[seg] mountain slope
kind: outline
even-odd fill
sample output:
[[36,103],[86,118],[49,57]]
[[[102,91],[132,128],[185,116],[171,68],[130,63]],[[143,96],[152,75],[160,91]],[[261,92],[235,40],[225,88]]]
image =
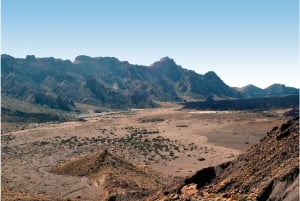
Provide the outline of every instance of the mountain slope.
[[294,88],[292,87],[288,87],[282,84],[274,84],[264,89],[262,89],[253,85],[248,85],[241,88],[238,88],[237,90],[245,94],[246,97],[259,97],[278,96],[295,95],[299,95],[299,89]]
[[155,75],[160,77],[165,80],[174,88],[176,93],[182,97],[189,97],[201,99],[205,98],[207,96],[214,96],[224,98],[238,98],[242,97],[242,94],[236,91],[232,88],[227,85],[219,78],[215,72],[211,71],[203,75],[198,74],[193,71],[184,69],[180,66],[176,64],[174,60],[166,57],[159,61],[154,63],[150,66],[151,70],[155,73]]
[[240,156],[235,163],[222,174],[219,177],[211,186],[210,193],[227,193],[228,196],[233,196],[235,192],[240,194],[241,197],[253,198],[255,200],[281,200],[288,195],[287,189],[298,179],[299,169],[299,117],[284,124],[279,127],[275,127],[270,131],[266,137],[261,140],[261,143],[250,148],[245,155]]
[[[223,165],[224,170],[218,173],[218,168],[208,168],[198,172],[196,175],[186,180],[185,185],[179,189],[177,195],[169,195],[177,198],[172,200],[248,200],[263,201],[268,200],[273,201],[286,200],[293,201],[299,200],[299,188],[298,190],[299,181],[299,116],[278,127],[274,127],[261,141],[260,143],[253,146],[244,154],[240,156],[230,164]],[[208,176],[209,169],[212,173],[210,178],[206,178],[202,175]],[[202,184],[204,179],[210,184]],[[186,189],[189,189],[190,194],[188,196]]]
[[270,86],[264,89],[264,90],[266,94],[271,96],[272,94],[272,96],[286,94],[299,94],[299,90],[292,87],[288,87],[282,84],[274,84]]
[[249,97],[280,96],[291,94],[299,94],[299,90],[294,88],[276,84],[264,89],[260,89],[252,85],[250,85],[238,90],[227,85],[218,77],[216,73],[211,71],[202,75],[190,70],[185,69],[175,63],[173,59],[165,57],[149,66],[133,65],[125,61],[120,61],[116,58],[110,57],[96,57],[94,58],[82,55],[75,58],[74,62],[58,59],[52,57],[46,58],[37,58],[34,56],[27,56],[25,59],[17,58],[7,55],[1,55],[1,68],[2,96],[7,96],[25,101],[29,103],[43,105],[53,109],[68,110],[74,110],[75,103],[82,103],[94,105],[100,105],[105,107],[120,108],[137,107],[135,108],[153,107],[157,106],[156,101],[167,101],[176,102],[180,101],[203,100],[207,98],[222,99],[235,99]]
[[237,90],[239,90],[245,94],[250,97],[259,97],[264,95],[265,94],[264,90],[260,88],[250,84],[250,85],[245,86],[239,89]]
[[136,107],[156,107],[155,101],[181,101],[184,99],[203,99],[208,96],[220,98],[238,98],[242,96],[241,93],[228,86],[213,72],[209,72],[204,75],[197,74],[193,71],[187,70],[176,64],[174,60],[166,57],[154,63],[150,67],[130,64],[111,57],[97,57],[93,58],[86,56],[79,56],[72,62],[65,60],[51,58],[37,58],[34,56],[28,56],[24,59],[15,58],[8,55],[1,55],[1,61],[2,95],[24,100],[30,103],[44,105],[55,109],[70,110],[74,108],[75,102],[119,108]]

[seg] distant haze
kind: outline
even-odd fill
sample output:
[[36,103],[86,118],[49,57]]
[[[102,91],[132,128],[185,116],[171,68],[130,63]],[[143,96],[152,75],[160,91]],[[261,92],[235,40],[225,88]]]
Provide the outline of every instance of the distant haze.
[[299,88],[298,31],[299,4],[297,0],[282,1],[274,0],[253,0],[249,1],[227,0],[218,0],[204,1],[194,0],[188,1],[170,0],[158,1],[120,0],[104,1],[88,0],[84,1],[34,0],[21,1],[13,0],[2,0],[2,53],[11,55],[15,57],[24,58],[28,55],[35,55],[39,57],[53,57],[72,60],[78,55],[88,55],[93,57],[104,56],[111,56],[135,64],[149,65],[163,57],[168,56],[174,59],[178,65],[195,71],[200,74],[210,71],[216,72],[229,86],[241,87],[251,83],[264,89],[275,82]]

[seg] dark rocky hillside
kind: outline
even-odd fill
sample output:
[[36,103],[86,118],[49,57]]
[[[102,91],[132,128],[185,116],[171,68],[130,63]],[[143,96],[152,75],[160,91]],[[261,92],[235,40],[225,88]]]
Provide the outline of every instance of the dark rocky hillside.
[[[120,61],[116,58],[110,57],[97,57],[93,58],[86,56],[79,56],[73,61],[57,59],[52,57],[46,58],[37,58],[34,56],[27,56],[25,59],[17,58],[7,55],[1,55],[1,79],[2,85],[1,92],[2,96],[6,96],[28,102],[29,103],[43,105],[53,109],[58,109],[68,111],[74,109],[76,103],[82,103],[107,107],[118,108],[136,108],[153,107],[157,106],[156,101],[166,101],[177,102],[195,100],[202,100],[208,97],[212,97],[216,99],[235,99],[249,96],[249,93],[244,93],[228,86],[212,71],[202,75],[190,70],[185,69],[176,64],[174,60],[167,57],[163,58],[149,66],[133,65],[125,61]],[[286,86],[277,86],[266,89],[268,94],[283,95],[286,91]],[[288,93],[293,93],[298,89],[288,88]],[[258,93],[253,93],[254,97]]]
[[25,123],[23,122],[29,123],[38,122],[36,123],[53,122],[61,122],[69,120],[64,116],[60,115],[49,114],[37,113],[28,113],[21,111],[17,110],[13,110],[5,108],[1,108],[1,121],[6,122]]
[[77,56],[74,62],[52,58],[37,58],[34,56],[28,56],[24,59],[15,58],[8,55],[1,55],[1,61],[2,95],[26,101],[30,103],[44,105],[54,109],[71,110],[74,108],[76,102],[117,108],[140,107],[156,107],[155,101],[179,101],[197,99],[202,99],[209,95],[220,98],[237,98],[242,97],[242,93],[238,92],[224,83],[214,72],[209,72],[203,75],[184,69],[168,57],[162,59],[154,63],[150,67],[130,64],[111,57],[99,57],[93,58],[86,56]]
[[294,88],[292,87],[288,87],[282,84],[274,84],[264,89],[262,89],[253,85],[248,85],[244,87],[240,88],[237,88],[237,90],[241,92],[247,97],[265,97],[278,96],[295,95],[299,95],[299,89]]
[[236,160],[218,167],[205,168],[192,177],[185,180],[184,185],[179,188],[176,192],[166,197],[166,200],[233,200],[274,201],[284,200],[289,201],[299,201],[299,116],[278,127],[274,127],[261,141],[260,143],[253,146],[244,154],[239,156]]
[[265,95],[265,91],[264,90],[260,88],[250,84],[250,85],[245,86],[241,88],[238,88],[236,89],[242,92],[247,96],[252,97],[260,97]]
[[263,110],[289,108],[299,108],[299,96],[297,95],[288,95],[290,96],[275,97],[253,98],[244,99],[228,100],[219,100],[215,101],[211,99],[208,99],[204,101],[199,101],[193,102],[181,103],[184,105],[183,109],[188,109],[211,110]]

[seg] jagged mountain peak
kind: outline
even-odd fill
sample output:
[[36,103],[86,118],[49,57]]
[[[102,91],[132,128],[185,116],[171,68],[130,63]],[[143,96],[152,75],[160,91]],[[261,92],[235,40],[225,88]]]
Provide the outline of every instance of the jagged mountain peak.
[[220,77],[213,71],[209,71],[203,75],[206,77],[209,78],[216,78],[220,79]]
[[299,89],[294,88],[285,86],[284,84],[274,84],[270,86],[264,89],[264,90],[267,94],[278,95],[285,93],[286,94],[299,94]]
[[27,60],[31,61],[36,59],[36,56],[34,55],[27,55],[26,57],[26,61]]
[[174,62],[174,59],[171,58],[167,56],[166,57],[162,57],[160,60],[160,62]]
[[74,61],[74,64],[96,64],[101,65],[103,64],[114,65],[122,63],[130,64],[126,61],[120,61],[118,58],[114,57],[91,57],[83,55],[79,55],[81,56],[77,56]]
[[149,66],[151,67],[158,68],[165,67],[163,68],[168,67],[178,67],[178,66],[174,60],[174,59],[171,58],[167,56],[160,59],[160,60],[155,62],[151,65]]
[[76,57],[73,63],[76,64],[83,63],[87,63],[94,62],[94,59],[91,57],[84,55],[80,55]]
[[277,83],[275,83],[273,84],[266,88],[273,87],[287,87],[283,84]]
[[1,58],[15,58],[11,56],[12,55],[5,54],[1,54]]
[[250,88],[255,89],[253,88],[257,89],[261,89],[260,88],[252,84],[248,84],[248,85],[241,87],[241,89],[252,89]]
[[204,74],[206,75],[210,75],[217,76],[217,74],[213,71],[209,71]]
[[208,71],[208,72],[204,74],[204,80],[207,80],[205,81],[210,82],[216,84],[216,87],[221,87],[221,85],[226,85],[220,77],[213,71]]
[[288,87],[283,84],[275,83],[265,88],[265,90],[284,90],[288,88]]
[[294,95],[299,94],[299,89],[298,89],[292,87],[288,87],[283,84],[273,84],[270,86],[264,89],[262,89],[254,85],[250,84],[241,88],[237,88],[237,90],[245,94],[247,98],[248,97],[260,97],[275,96],[290,95]]

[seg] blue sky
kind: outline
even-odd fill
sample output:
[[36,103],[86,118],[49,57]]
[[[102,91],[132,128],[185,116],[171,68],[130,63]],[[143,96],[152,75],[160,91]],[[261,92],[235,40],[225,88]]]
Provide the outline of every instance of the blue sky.
[[300,87],[299,78],[299,20],[299,5],[298,0],[168,0],[153,0],[149,1],[133,0],[34,0],[2,0],[1,11],[1,52],[12,56],[23,58],[27,55],[33,54],[39,57],[54,57],[73,60],[77,55],[102,56],[112,56],[136,64],[149,65],[163,57],[168,56],[172,58],[182,67],[193,70],[201,74],[211,70],[215,71],[228,85],[240,87],[251,83],[257,86],[264,88],[274,83],[281,83],[289,86]]

